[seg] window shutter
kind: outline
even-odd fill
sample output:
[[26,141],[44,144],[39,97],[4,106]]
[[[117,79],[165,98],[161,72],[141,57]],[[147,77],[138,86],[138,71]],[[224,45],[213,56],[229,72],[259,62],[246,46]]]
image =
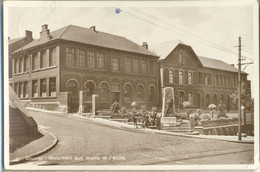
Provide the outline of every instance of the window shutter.
[[188,73],[189,72],[185,71],[185,82],[184,80],[185,84],[188,84]]
[[175,71],[176,77],[175,78],[176,84],[179,84],[179,71],[177,70]]
[[164,77],[165,83],[169,83],[169,69],[168,68],[164,68]]

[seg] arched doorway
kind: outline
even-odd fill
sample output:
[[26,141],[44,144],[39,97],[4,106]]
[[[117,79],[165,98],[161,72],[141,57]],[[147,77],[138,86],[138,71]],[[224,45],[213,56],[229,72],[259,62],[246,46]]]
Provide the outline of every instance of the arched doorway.
[[217,96],[218,95],[214,94],[213,98],[213,102],[217,107]]
[[78,112],[79,106],[79,82],[75,79],[71,79],[67,81],[66,86],[68,93],[69,91],[68,106],[68,111],[69,113]]
[[210,102],[210,95],[208,94],[206,94],[206,108],[209,106]]

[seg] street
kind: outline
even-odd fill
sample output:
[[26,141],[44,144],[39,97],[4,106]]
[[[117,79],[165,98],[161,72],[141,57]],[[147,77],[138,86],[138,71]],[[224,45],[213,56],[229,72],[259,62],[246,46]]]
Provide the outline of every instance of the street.
[[169,165],[198,164],[210,165],[211,164],[246,164],[253,163],[254,150],[254,145],[204,139],[199,139],[183,137],[140,132],[134,130],[129,130],[105,126],[86,119],[82,119],[75,117],[70,114],[53,114],[42,112],[30,111],[35,120],[41,128],[54,134],[59,140],[58,144],[52,150],[38,158],[33,159],[25,163],[40,165],[148,165],[165,164]]

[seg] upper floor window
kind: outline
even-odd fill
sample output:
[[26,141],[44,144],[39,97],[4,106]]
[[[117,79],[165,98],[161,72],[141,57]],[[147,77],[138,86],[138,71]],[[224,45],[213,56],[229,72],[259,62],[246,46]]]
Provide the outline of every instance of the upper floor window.
[[38,53],[34,53],[33,56],[33,60],[32,58],[33,62],[33,64],[32,62],[33,66],[32,69],[33,67],[33,70],[39,69],[40,66]]
[[129,73],[132,72],[132,58],[130,57],[126,57],[125,62],[125,72]]
[[172,70],[169,70],[169,83],[173,83],[173,79],[174,75]]
[[24,62],[23,60],[25,59],[22,57],[20,57],[19,60],[19,73],[23,72]]
[[208,74],[208,85],[212,85],[212,81],[211,74]]
[[14,61],[15,65],[14,71],[15,70],[14,72],[16,73],[19,73],[19,58],[17,58],[14,60],[15,62]]
[[207,74],[204,74],[204,84],[207,85],[208,85],[208,78]]
[[50,49],[49,64],[49,66],[55,66],[56,64],[56,57],[57,59],[56,54],[56,48],[51,48],[53,49]]
[[29,59],[29,58],[30,57],[26,56],[24,58],[24,69],[25,73],[27,71],[29,71],[30,64]]
[[189,72],[188,75],[188,84],[192,84],[192,72]]
[[111,70],[114,71],[119,71],[119,58],[115,57],[112,57],[111,60]]
[[85,61],[84,63],[85,58],[84,60],[85,52],[85,51],[81,49],[77,49],[77,55],[76,62],[78,67],[84,67]]
[[179,58],[178,62],[179,60],[179,64],[183,64],[183,52],[181,50],[179,53],[179,57],[178,60]]
[[73,48],[67,47],[66,50],[66,65],[69,66],[74,66],[75,64],[75,49]]
[[147,72],[147,60],[142,59],[144,60],[142,60],[142,65],[141,69],[143,74],[146,74]]
[[183,84],[183,72],[181,70],[179,73],[179,84]]
[[133,67],[133,71],[136,73],[140,73],[140,59],[135,58],[134,61]]
[[153,60],[149,60],[150,70],[150,74],[155,75],[156,73],[156,64]]
[[90,69],[94,69],[96,65],[95,62],[95,52],[93,51],[87,51],[88,62],[88,66]]
[[100,52],[98,52],[97,55],[97,68],[103,70],[105,69],[105,57],[104,53]]
[[46,68],[47,66],[47,55],[46,51],[47,50],[41,52],[41,65],[40,63],[41,67],[42,68]]

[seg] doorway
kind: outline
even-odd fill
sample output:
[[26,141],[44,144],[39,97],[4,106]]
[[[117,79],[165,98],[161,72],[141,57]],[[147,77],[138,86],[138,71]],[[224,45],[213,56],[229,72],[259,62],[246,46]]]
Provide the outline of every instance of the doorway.
[[116,101],[119,102],[120,102],[120,92],[112,92],[112,103]]

